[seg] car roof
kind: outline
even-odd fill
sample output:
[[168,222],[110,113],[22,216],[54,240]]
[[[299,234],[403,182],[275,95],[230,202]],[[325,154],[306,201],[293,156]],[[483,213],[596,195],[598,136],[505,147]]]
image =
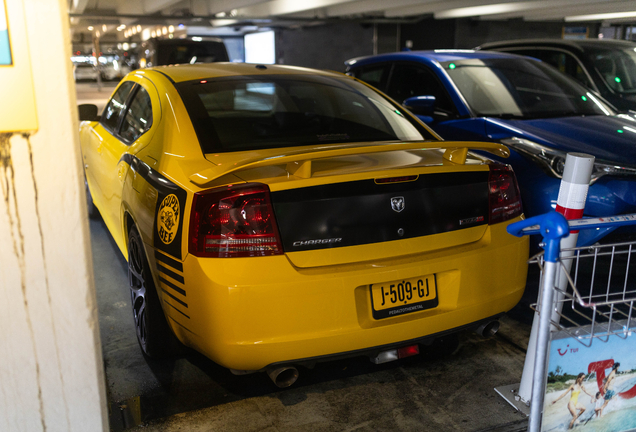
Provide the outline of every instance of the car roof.
[[187,64],[182,64],[166,66],[158,66],[146,69],[149,71],[156,71],[166,76],[174,82],[181,82],[200,79],[206,79],[224,77],[255,75],[314,75],[337,76],[345,76],[339,73],[292,66],[270,65],[223,62],[215,62],[213,63]]
[[345,64],[349,67],[359,63],[375,62],[384,60],[387,61],[401,61],[416,60],[428,62],[435,62],[458,61],[468,59],[503,58],[518,58],[518,55],[493,51],[457,50],[447,50],[442,49],[438,50],[414,51],[407,51],[354,58],[346,61]]
[[164,37],[151,38],[144,42],[144,44],[167,45],[175,45],[198,44],[202,42],[209,42],[224,43],[222,38],[206,36],[199,37],[195,36],[188,36],[190,37],[172,39]]
[[555,47],[568,48],[574,51],[582,52],[586,49],[595,48],[636,48],[636,43],[630,41],[620,40],[598,39],[565,40],[563,39],[519,39],[513,40],[485,43],[477,48],[485,50],[495,48],[500,48],[516,46],[551,46]]

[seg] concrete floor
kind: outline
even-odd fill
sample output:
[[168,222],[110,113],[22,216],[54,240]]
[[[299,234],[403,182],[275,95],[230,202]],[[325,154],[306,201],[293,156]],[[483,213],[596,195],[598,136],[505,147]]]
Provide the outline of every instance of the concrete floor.
[[[278,390],[265,374],[235,376],[196,352],[190,351],[180,358],[166,361],[150,361],[143,356],[136,340],[131,311],[126,262],[101,220],[91,220],[90,225],[101,334],[109,401],[111,430],[156,431],[431,431],[475,431],[510,432],[526,430],[527,418],[511,406],[495,392],[493,388],[520,382],[532,315],[526,306],[537,293],[529,292],[509,316],[503,318],[500,333],[487,340],[473,333],[462,333],[435,344],[418,356],[382,365],[373,365],[366,357],[319,364],[313,370],[301,369],[299,381],[289,389]],[[78,85],[78,103],[94,103],[103,107],[115,84],[107,82],[100,92],[93,82]]]

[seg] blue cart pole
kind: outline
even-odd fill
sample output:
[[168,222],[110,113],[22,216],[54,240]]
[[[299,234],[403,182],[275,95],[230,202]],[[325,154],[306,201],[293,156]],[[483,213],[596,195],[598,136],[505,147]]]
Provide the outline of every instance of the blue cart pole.
[[519,237],[525,234],[523,229],[539,224],[539,230],[543,237],[545,245],[544,265],[541,292],[540,318],[537,336],[537,348],[535,353],[529,423],[529,432],[540,432],[544,398],[544,392],[546,376],[548,346],[550,339],[550,327],[554,288],[560,249],[560,240],[569,235],[569,224],[563,215],[554,212],[548,214],[527,219],[508,226],[508,232]]

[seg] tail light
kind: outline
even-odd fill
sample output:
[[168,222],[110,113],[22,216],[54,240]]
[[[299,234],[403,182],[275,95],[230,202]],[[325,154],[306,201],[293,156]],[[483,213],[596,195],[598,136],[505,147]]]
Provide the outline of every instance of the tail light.
[[506,221],[516,217],[522,214],[522,206],[520,194],[515,175],[509,166],[497,164],[491,164],[489,176],[489,213],[490,211],[489,225]]
[[282,247],[270,199],[269,189],[265,184],[249,183],[248,184],[229,186],[198,193],[194,195],[190,220],[189,239],[189,253],[199,257],[244,257],[277,255],[283,253]]

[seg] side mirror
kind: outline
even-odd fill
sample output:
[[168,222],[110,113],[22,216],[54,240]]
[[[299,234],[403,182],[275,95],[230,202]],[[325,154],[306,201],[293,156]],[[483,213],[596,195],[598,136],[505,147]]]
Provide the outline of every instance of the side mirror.
[[80,121],[98,121],[99,119],[97,106],[93,104],[83,104],[79,105],[78,104],[79,118]]
[[436,99],[435,96],[426,95],[428,96],[417,96],[408,98],[403,101],[402,105],[414,113],[414,114],[432,117],[434,113]]

